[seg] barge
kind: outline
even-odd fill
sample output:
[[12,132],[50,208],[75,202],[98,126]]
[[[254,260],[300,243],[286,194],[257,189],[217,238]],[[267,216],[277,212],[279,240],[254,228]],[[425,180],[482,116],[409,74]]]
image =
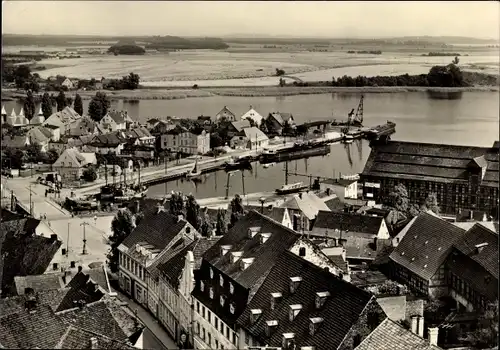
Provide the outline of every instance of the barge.
[[309,188],[308,187],[308,186],[303,184],[302,182],[298,182],[300,183],[288,184],[282,185],[282,187],[278,189],[275,190],[276,194],[282,195],[287,194],[289,194],[301,192]]
[[387,123],[372,128],[365,133],[366,136],[370,141],[379,139],[380,138],[387,138],[395,132],[396,123],[389,121],[387,121]]
[[260,163],[263,164],[280,162],[293,160],[317,156],[325,156],[331,152],[330,145],[325,145],[317,147],[300,148],[290,151],[289,149],[277,151],[269,151],[261,155],[260,159]]

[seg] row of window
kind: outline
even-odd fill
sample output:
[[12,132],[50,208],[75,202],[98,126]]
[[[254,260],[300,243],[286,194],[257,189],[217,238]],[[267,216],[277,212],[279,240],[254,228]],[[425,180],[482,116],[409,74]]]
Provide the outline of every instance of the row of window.
[[119,262],[121,266],[125,268],[143,281],[145,276],[145,272],[142,266],[129,257],[125,255],[120,253],[119,256]]
[[469,284],[451,272],[451,284],[453,289],[471,303],[477,308],[482,308],[482,309],[486,308],[487,302],[486,298],[485,298],[479,293],[469,286]]
[[[218,317],[202,304],[198,301],[196,301],[196,312],[204,319],[208,321],[208,323],[212,325],[219,333],[227,338],[231,342],[235,345],[237,344],[237,340],[236,333],[233,331],[226,325]],[[197,334],[200,334],[200,326],[197,321]],[[203,334],[205,332],[203,328]],[[204,337],[201,338],[204,339]]]

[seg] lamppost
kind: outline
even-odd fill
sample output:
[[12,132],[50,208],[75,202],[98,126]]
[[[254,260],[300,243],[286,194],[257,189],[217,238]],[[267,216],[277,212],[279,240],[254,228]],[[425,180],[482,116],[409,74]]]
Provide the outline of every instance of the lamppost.
[[264,204],[266,200],[266,198],[262,197],[261,198],[260,196],[259,201],[261,204],[261,212],[263,215],[264,209]]
[[82,255],[86,255],[87,254],[86,247],[86,236],[85,227],[90,224],[86,223],[88,222],[83,222],[79,225],[82,226],[83,226],[83,246]]

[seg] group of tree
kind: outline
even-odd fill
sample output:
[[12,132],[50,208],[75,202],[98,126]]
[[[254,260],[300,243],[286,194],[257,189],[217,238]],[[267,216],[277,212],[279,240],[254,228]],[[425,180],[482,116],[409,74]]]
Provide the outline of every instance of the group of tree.
[[97,92],[90,102],[88,108],[88,114],[94,121],[99,122],[107,113],[110,107],[110,101],[104,92]]
[[30,120],[34,117],[35,113],[35,102],[33,94],[31,90],[27,90],[27,95],[24,100],[23,108],[27,119]]
[[285,71],[282,69],[276,68],[276,76],[281,76],[285,75]]
[[98,179],[96,178],[98,177],[96,168],[95,167],[91,165],[84,169],[84,170],[82,174],[82,179],[88,182],[93,182]]
[[119,260],[119,256],[118,247],[124,240],[133,230],[135,226],[134,217],[130,210],[126,209],[120,209],[117,213],[113,219],[111,224],[112,234],[109,239],[110,249],[107,256],[108,260],[108,264],[112,272],[118,272]]
[[38,73],[32,74],[30,67],[27,65],[22,65],[14,66],[8,62],[2,60],[2,82],[9,83],[15,83],[15,86],[19,89],[30,90],[36,92],[38,92],[40,88],[39,84],[37,80],[39,78]]
[[398,223],[412,218],[420,214],[421,212],[430,210],[436,214],[439,214],[440,210],[436,193],[429,193],[422,204],[420,205],[410,202],[410,198],[406,186],[400,183],[394,186],[393,190],[389,194],[388,198],[385,204],[392,209],[387,218],[388,224],[394,225]]
[[121,44],[119,43],[108,48],[108,52],[112,53],[115,55],[141,55],[145,54],[145,51],[143,47],[133,44]]
[[104,89],[115,90],[134,90],[140,87],[139,86],[140,79],[139,75],[132,72],[127,76],[125,76],[121,79],[112,79],[108,82],[102,86]]

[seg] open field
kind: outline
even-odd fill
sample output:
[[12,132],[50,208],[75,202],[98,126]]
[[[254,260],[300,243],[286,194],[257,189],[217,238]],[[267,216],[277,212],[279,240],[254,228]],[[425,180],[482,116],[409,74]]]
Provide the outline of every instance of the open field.
[[[361,75],[370,76],[383,75],[416,74],[427,73],[431,66],[450,63],[453,57],[433,56],[420,56],[429,52],[430,48],[411,52],[384,52],[380,55],[360,54],[348,54],[347,50],[330,52],[293,51],[291,47],[289,51],[265,52],[241,52],[198,50],[151,54],[140,56],[90,56],[74,59],[49,59],[38,62],[39,65],[49,65],[50,69],[38,72],[44,78],[58,74],[80,78],[102,77],[119,78],[133,71],[141,76],[141,85],[152,87],[190,87],[195,84],[202,86],[243,86],[274,85],[278,82],[275,73],[276,68],[284,69],[286,73],[307,81],[331,80],[332,75],[336,77],[345,75],[354,76]],[[447,49],[445,51],[457,51],[462,54],[460,64],[463,70],[478,71],[485,73],[498,74],[499,62],[498,52],[494,50],[471,51]]]

